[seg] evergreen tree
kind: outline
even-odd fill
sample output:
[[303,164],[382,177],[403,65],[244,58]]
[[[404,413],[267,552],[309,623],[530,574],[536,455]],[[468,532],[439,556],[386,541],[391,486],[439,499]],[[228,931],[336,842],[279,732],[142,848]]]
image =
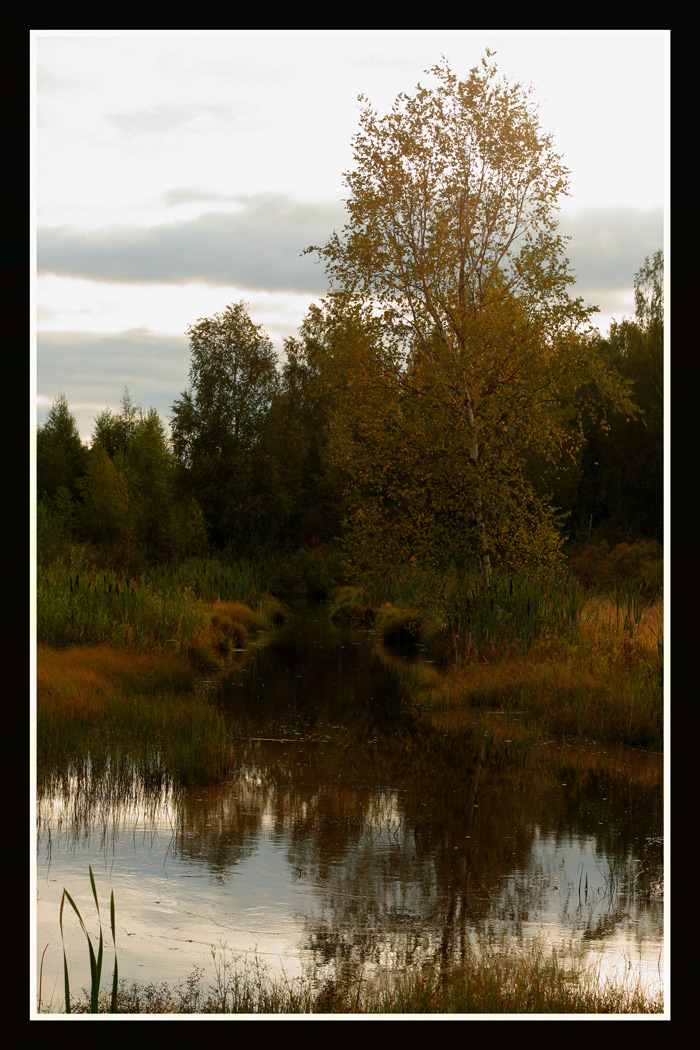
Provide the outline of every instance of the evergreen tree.
[[59,488],[65,488],[73,497],[77,491],[78,479],[85,473],[87,462],[87,448],[81,441],[75,417],[70,411],[65,394],[60,394],[55,400],[48,414],[46,423],[37,429],[37,495],[51,501],[55,496]]
[[639,413],[612,413],[605,431],[592,420],[587,424],[578,495],[572,514],[572,532],[582,538],[605,532],[614,543],[627,538],[663,539],[664,355],[664,320],[663,253],[658,250],[635,274],[635,320],[612,321],[608,338],[598,341],[598,352],[630,387]]

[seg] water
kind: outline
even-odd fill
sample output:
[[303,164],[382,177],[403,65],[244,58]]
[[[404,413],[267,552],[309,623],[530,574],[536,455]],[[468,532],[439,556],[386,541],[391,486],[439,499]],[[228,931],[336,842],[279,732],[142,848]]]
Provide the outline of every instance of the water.
[[[43,950],[42,1001],[61,1005],[63,961],[57,912],[65,885],[94,932],[97,928],[87,866],[95,873],[107,946],[111,945],[108,903],[114,889],[120,976],[141,981],[183,981],[198,966],[213,980],[216,958],[259,959],[273,975],[320,977],[336,972],[359,976],[399,973],[411,965],[457,961],[470,945],[521,945],[531,940],[564,949],[574,943],[600,961],[602,973],[641,972],[650,982],[663,980],[663,813],[661,757],[638,752],[524,744],[502,732],[498,745],[484,736],[455,736],[433,728],[411,703],[394,667],[377,652],[376,639],[367,633],[335,629],[322,610],[295,619],[219,685],[215,697],[227,714],[238,763],[224,783],[175,797],[143,798],[87,814],[75,798],[43,798],[39,805],[36,907],[38,969]],[[73,991],[89,986],[88,952],[76,915],[66,911],[64,925]],[[114,952],[109,949],[104,962],[110,976]]]

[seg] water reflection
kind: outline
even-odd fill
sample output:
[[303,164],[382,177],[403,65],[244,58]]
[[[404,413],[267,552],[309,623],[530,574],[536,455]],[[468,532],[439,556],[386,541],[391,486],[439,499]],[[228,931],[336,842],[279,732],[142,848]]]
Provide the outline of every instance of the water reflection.
[[[113,836],[109,868],[119,914],[136,913],[141,937],[127,947],[138,967],[120,964],[121,973],[143,979],[183,978],[216,942],[281,959],[286,972],[364,974],[461,959],[470,945],[545,936],[554,945],[576,940],[619,959],[641,961],[649,971],[658,966],[663,934],[662,871],[663,812],[660,756],[495,741],[482,734],[456,736],[429,724],[411,706],[396,673],[378,658],[368,635],[338,630],[321,618],[292,621],[281,635],[222,683],[218,697],[237,743],[237,768],[224,784],[98,812],[90,819],[78,795],[46,798],[40,809],[40,871],[54,872],[40,892],[40,944],[48,940],[49,904],[65,883],[84,882],[91,855],[107,858],[106,836]],[[152,828],[151,843],[132,832]],[[168,942],[176,961],[162,949]]]

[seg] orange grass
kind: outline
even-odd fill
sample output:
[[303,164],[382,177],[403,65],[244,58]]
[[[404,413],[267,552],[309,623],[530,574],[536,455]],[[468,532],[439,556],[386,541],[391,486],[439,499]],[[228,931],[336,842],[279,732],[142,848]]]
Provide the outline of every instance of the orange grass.
[[616,742],[661,747],[663,742],[662,662],[663,658],[663,606],[660,600],[642,610],[639,623],[625,625],[612,600],[598,597],[586,600],[576,641],[540,643],[524,655],[503,656],[491,662],[474,662],[451,668],[436,682],[419,691],[419,698],[436,712],[467,712],[487,708],[527,716],[527,721],[550,733],[588,737],[604,742]]
[[74,709],[100,711],[116,689],[125,686],[139,692],[154,692],[168,688],[193,689],[195,676],[181,656],[173,654],[144,653],[101,646],[78,646],[58,650],[40,644],[37,648],[37,700],[40,708],[70,706]]
[[66,781],[80,769],[92,768],[95,792],[99,795],[98,782],[101,776],[111,791],[115,784],[120,792],[135,778],[157,784],[214,783],[232,763],[224,718],[207,697],[194,691],[195,677],[191,665],[176,654],[141,653],[98,646],[82,646],[58,651],[39,645],[37,660],[37,758],[39,790],[48,790],[57,777]]

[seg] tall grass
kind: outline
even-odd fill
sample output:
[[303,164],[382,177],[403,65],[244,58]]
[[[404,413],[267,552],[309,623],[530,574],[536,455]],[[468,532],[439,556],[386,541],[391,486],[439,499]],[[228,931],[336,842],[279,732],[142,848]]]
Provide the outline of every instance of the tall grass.
[[[663,990],[639,973],[617,978],[603,976],[600,960],[587,960],[579,948],[546,951],[535,943],[518,949],[468,950],[463,963],[452,968],[414,967],[396,974],[359,973],[345,977],[327,977],[318,983],[310,978],[272,978],[258,958],[249,963],[213,950],[216,978],[212,985],[202,984],[203,971],[196,969],[183,985],[122,983],[118,996],[119,1011],[124,1014],[219,1014],[223,1015],[376,1014],[417,1015],[448,1014],[562,1015],[579,1014],[639,1015],[663,1013]],[[73,1005],[73,1012],[88,1010],[88,1000]]]
[[574,639],[543,638],[528,651],[496,653],[495,658],[456,663],[416,692],[416,696],[430,711],[451,713],[450,725],[467,724],[473,713],[487,708],[523,717],[539,736],[577,736],[605,743],[620,743],[663,748],[663,610],[661,601],[645,608],[636,627],[618,617],[615,599],[590,595],[580,604],[578,629]]
[[452,571],[442,578],[430,572],[398,567],[395,573],[381,581],[376,581],[366,590],[359,587],[344,587],[337,592],[330,614],[339,622],[363,624],[375,623],[386,643],[405,647],[411,642],[434,650],[434,655],[445,655],[445,648],[452,663],[486,658],[492,659],[496,653],[526,652],[544,638],[574,638],[578,627],[581,603],[579,587],[573,578],[559,574],[542,578],[521,573],[494,573],[490,587],[486,590],[480,577]]
[[[661,748],[663,744],[663,608],[661,598],[650,599],[637,579],[619,580],[608,594],[586,589],[570,576],[558,574],[542,577],[494,572],[491,587],[486,590],[480,578],[451,573],[438,582],[431,574],[398,569],[393,577],[365,592],[359,587],[340,589],[330,613],[341,622],[373,625],[388,646],[402,650],[422,648],[443,673],[421,676],[408,686],[417,699],[433,711],[452,712],[451,723],[455,729],[460,717],[468,723],[472,711],[486,708],[522,716],[539,735],[564,735]],[[372,605],[367,594],[375,601],[390,594],[395,604]],[[410,669],[400,669],[405,678]]]
[[188,640],[200,638],[207,629],[206,611],[189,587],[154,587],[151,581],[96,570],[73,573],[69,567],[56,563],[51,569],[42,573],[37,583],[37,639],[51,646],[102,644],[118,648],[153,649],[161,651],[182,651]]
[[[75,561],[45,568],[37,584],[37,751],[40,792],[57,778],[64,783],[77,778],[86,798],[130,795],[130,781],[155,788],[217,781],[231,764],[224,718],[210,699],[195,692],[194,670],[215,671],[237,659],[255,634],[284,621],[288,610],[264,590],[262,579],[246,562],[233,567],[197,560],[175,569],[153,569],[136,579]],[[239,599],[242,594],[255,608]]]
[[452,577],[445,583],[440,600],[448,630],[453,640],[456,658],[465,660],[504,649],[527,651],[541,638],[572,638],[577,630],[580,611],[580,595],[576,582],[568,577],[555,576],[540,578],[524,574],[502,574],[494,573],[490,589],[485,589],[481,580],[475,577]]
[[316,600],[326,599],[331,588],[342,580],[345,574],[345,561],[342,553],[331,546],[322,546],[312,550],[304,548],[286,551],[273,550],[260,553],[259,557],[228,560],[222,558],[192,559],[176,567],[154,567],[145,576],[158,590],[170,586],[189,588],[195,596],[210,601],[217,600],[224,601],[239,600],[257,608],[270,594],[284,601],[304,595]]
[[77,778],[86,804],[92,799],[107,796],[131,797],[134,782],[158,789],[163,786],[215,782],[232,763],[224,718],[210,698],[194,690],[194,672],[181,658],[160,654],[140,654],[100,647],[84,646],[62,650],[39,648],[37,664],[37,760],[39,796]]
[[216,559],[199,558],[190,560],[177,566],[160,566],[149,569],[141,578],[154,592],[168,596],[186,592],[191,593],[194,598],[209,601],[239,601],[252,606],[257,606],[269,590],[266,574],[261,566],[247,559],[242,559],[235,562],[226,562]]
[[68,566],[58,562],[42,572],[37,584],[37,636],[39,642],[55,647],[98,644],[116,648],[188,655],[202,666],[217,666],[216,649],[221,655],[244,646],[251,635],[285,620],[286,608],[265,591],[261,578],[246,562],[236,566],[223,566],[219,563],[194,561],[178,567],[152,569],[137,578],[101,570]]

